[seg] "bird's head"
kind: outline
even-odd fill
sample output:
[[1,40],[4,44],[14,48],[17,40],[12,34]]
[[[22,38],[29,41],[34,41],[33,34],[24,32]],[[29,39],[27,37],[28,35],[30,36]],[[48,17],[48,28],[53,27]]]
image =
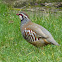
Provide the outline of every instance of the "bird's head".
[[27,23],[25,22],[30,21],[29,18],[27,14],[23,12],[18,13],[20,14],[15,14],[18,15],[22,23]]

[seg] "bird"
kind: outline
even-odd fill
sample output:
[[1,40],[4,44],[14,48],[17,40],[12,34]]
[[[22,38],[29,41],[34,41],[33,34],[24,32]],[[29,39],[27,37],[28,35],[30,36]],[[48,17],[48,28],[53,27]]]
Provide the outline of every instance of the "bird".
[[45,46],[49,44],[58,45],[59,47],[59,45],[54,39],[50,32],[46,29],[40,25],[32,22],[29,17],[25,12],[21,12],[15,15],[18,15],[21,21],[20,29],[22,34],[22,35],[26,41],[33,45],[37,47],[41,47]]

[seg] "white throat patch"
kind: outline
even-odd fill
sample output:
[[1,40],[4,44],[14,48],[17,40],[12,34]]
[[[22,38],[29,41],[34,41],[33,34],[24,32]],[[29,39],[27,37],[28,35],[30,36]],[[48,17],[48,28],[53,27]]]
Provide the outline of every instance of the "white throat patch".
[[19,16],[19,17],[22,21],[22,16],[20,15]]

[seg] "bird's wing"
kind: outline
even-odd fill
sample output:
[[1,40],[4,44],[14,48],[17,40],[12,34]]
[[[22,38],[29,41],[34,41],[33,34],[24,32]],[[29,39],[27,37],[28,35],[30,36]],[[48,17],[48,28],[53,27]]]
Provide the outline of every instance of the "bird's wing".
[[58,45],[59,45],[54,39],[48,30],[47,30],[41,26],[37,24],[32,24],[34,25],[30,25],[27,27],[26,28],[30,29],[35,32],[37,37],[40,38],[46,39],[48,43],[49,42],[53,44]]
[[37,34],[36,36],[44,38],[48,38],[48,36],[44,33],[43,32],[39,27],[34,25],[35,26],[32,25],[30,25],[27,27],[26,28],[31,30]]

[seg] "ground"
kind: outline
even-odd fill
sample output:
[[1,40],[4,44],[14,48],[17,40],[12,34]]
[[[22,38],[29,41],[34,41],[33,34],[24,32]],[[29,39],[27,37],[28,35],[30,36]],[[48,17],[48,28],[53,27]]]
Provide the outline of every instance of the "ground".
[[25,40],[24,39],[21,34],[20,27],[20,22],[21,24],[19,17],[15,14],[19,12],[18,10],[13,10],[9,8],[8,7],[6,4],[0,3],[0,62],[62,62],[62,12],[59,11],[55,13],[48,12],[50,13],[45,13],[45,14],[41,12],[39,13],[40,12],[36,13],[27,11],[25,11],[29,16],[32,22],[33,21],[35,23],[36,23],[43,26],[44,27],[49,31],[50,31],[50,32],[54,38],[60,45],[61,46],[49,45],[48,45],[44,47],[40,48],[34,47],[34,46],[30,44]]

